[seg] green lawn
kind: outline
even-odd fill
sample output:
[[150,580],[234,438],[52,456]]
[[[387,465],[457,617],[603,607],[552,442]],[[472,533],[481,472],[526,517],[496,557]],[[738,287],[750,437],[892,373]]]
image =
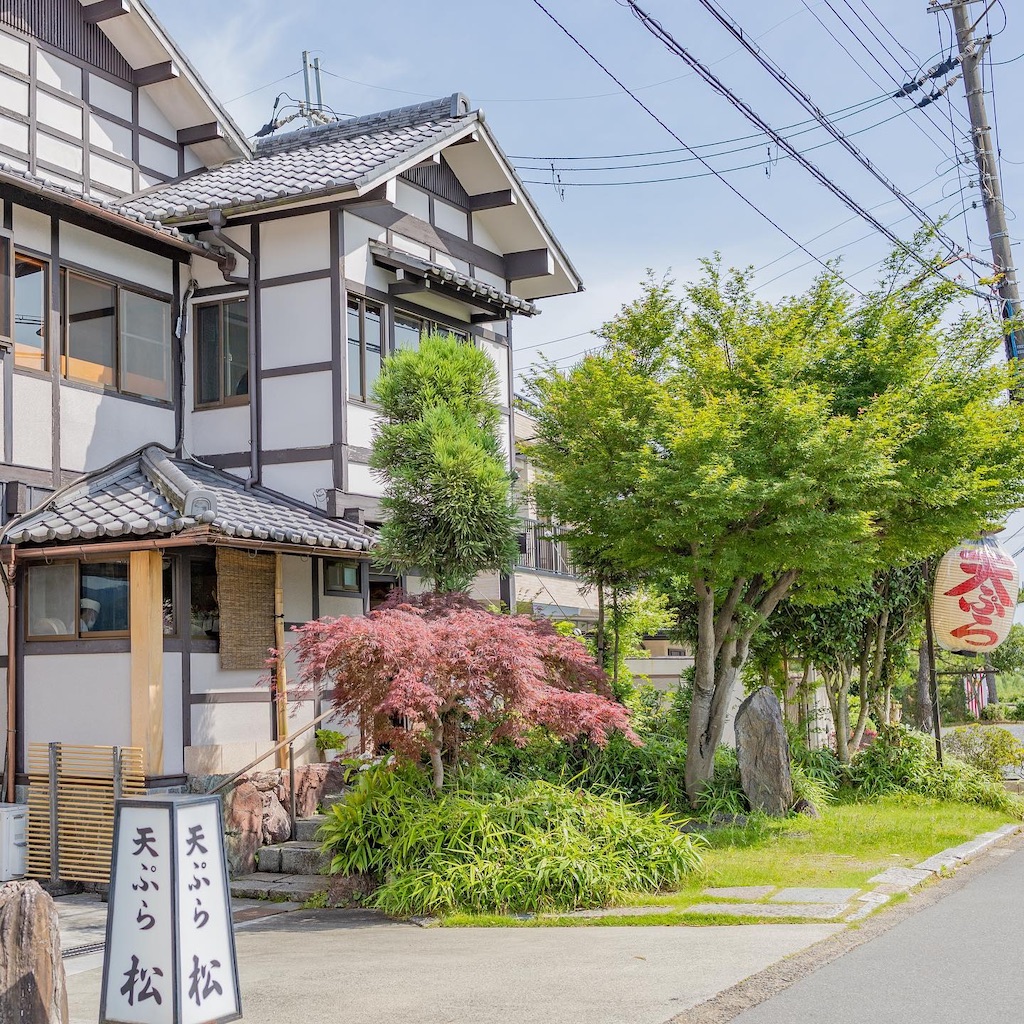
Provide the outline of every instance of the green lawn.
[[520,925],[569,924],[577,925],[740,924],[749,918],[679,916],[679,910],[703,900],[702,890],[707,887],[762,885],[869,888],[868,879],[889,867],[914,865],[936,853],[1010,822],[1010,817],[973,806],[914,797],[887,797],[864,803],[845,803],[828,808],[817,821],[803,816],[756,824],[745,829],[728,829],[712,834],[704,854],[704,875],[678,891],[656,895],[638,895],[632,906],[665,905],[665,915],[587,919],[541,918],[523,921],[494,915],[480,916],[458,915],[445,919],[445,925]]

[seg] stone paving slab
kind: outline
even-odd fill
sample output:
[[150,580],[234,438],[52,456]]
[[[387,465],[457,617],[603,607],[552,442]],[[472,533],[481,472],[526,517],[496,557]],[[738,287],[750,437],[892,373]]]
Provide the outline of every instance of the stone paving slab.
[[749,886],[713,887],[705,889],[703,894],[709,897],[719,899],[735,899],[758,900],[763,898],[774,892],[777,887],[773,885],[765,886]]
[[870,882],[890,886],[901,887],[908,889],[922,882],[931,876],[932,872],[923,869],[899,867],[892,867],[869,879]]
[[819,920],[832,920],[843,914],[849,908],[847,903],[828,905],[821,904],[739,903],[705,903],[690,906],[680,912],[685,915],[698,914],[785,919],[786,918],[797,918]]
[[770,898],[773,903],[808,904],[845,904],[860,892],[860,888],[829,888],[807,887],[791,887],[782,889]]
[[638,906],[636,907],[621,907],[603,908],[583,910],[561,913],[544,914],[543,917],[566,918],[580,918],[584,919],[595,918],[641,916],[676,913],[679,909],[673,906]]
[[317,893],[327,891],[331,880],[325,875],[298,875],[265,873],[259,872],[238,877],[230,881],[230,889],[232,896],[268,900],[305,901]]
[[857,898],[862,906],[844,918],[847,922],[851,922],[859,920],[867,916],[889,901],[891,895],[875,891],[867,893]]

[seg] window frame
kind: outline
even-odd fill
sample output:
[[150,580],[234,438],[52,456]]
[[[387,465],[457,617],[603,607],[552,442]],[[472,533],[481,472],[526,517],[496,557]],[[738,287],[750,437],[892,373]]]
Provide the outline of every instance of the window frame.
[[12,229],[0,228],[0,349],[13,351],[14,346],[15,322],[14,290],[16,251]]
[[[174,402],[174,322],[173,297],[138,284],[98,273],[76,265],[61,263],[59,268],[60,308],[60,378],[71,384],[96,390],[107,394],[118,395],[170,408]],[[169,332],[166,340],[169,347],[167,398],[157,398],[122,387],[122,292],[130,292],[166,304],[169,312],[168,320]],[[68,374],[70,319],[68,315],[70,279],[72,275],[88,282],[113,289],[114,350],[113,355],[113,384],[104,384],[76,378]]]
[[[247,389],[244,395],[225,395],[224,353],[226,314],[226,308],[230,305],[244,303],[246,307],[246,327],[248,331],[250,313],[248,295],[243,294],[233,297],[196,303],[192,310],[193,360],[193,409],[199,411],[248,405],[251,397],[251,381],[252,367],[247,367]],[[199,401],[200,389],[200,342],[199,321],[202,309],[217,308],[218,314],[217,362],[219,382],[219,399],[209,402]]]
[[360,354],[359,367],[360,393],[356,394],[351,391],[351,367],[346,365],[346,376],[345,387],[348,400],[370,405],[374,404],[367,381],[366,309],[368,305],[373,307],[378,311],[380,319],[380,361],[382,366],[389,353],[390,327],[389,307],[387,303],[355,292],[348,292],[343,310],[345,327],[345,355],[347,365],[353,340],[349,337],[348,324],[351,304],[358,306],[359,320],[359,348]]
[[[20,372],[49,377],[51,369],[51,316],[52,312],[51,277],[52,262],[49,257],[13,246],[11,252],[10,298],[10,347],[15,368]],[[41,368],[19,364],[17,356],[16,327],[16,294],[17,280],[16,267],[19,259],[39,265],[43,272],[43,364]]]
[[[323,566],[323,596],[333,596],[342,597],[361,596],[363,589],[363,563],[358,561],[354,562],[349,559],[333,559],[325,558]],[[344,568],[353,565],[356,569],[356,583],[354,587],[345,587],[343,583],[341,587],[330,585],[328,581],[329,569],[333,565],[340,565],[342,569],[342,580]]]
[[[71,559],[59,559],[52,561],[33,561],[27,566],[25,575],[24,618],[23,636],[26,642],[37,643],[70,642],[118,639],[129,639],[131,635],[131,586],[130,559],[107,556],[103,557]],[[81,597],[81,569],[83,565],[113,563],[123,563],[128,569],[127,581],[129,598],[126,609],[128,624],[124,630],[82,631],[79,617]],[[32,585],[32,568],[44,566],[70,565],[74,567],[75,573],[74,591],[76,604],[74,630],[63,634],[34,634],[30,632],[31,624],[28,613],[31,598],[30,593]]]

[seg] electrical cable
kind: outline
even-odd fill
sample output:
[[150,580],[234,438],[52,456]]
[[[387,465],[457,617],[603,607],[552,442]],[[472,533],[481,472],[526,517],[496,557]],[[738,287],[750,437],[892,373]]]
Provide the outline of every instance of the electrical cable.
[[292,73],[283,77],[255,88],[232,99],[225,101],[226,106],[275,85],[302,74],[302,68]]
[[[537,7],[624,92],[683,147],[687,149],[735,195],[746,205],[779,232],[827,269],[833,270],[800,243],[787,231],[715,169],[705,158],[696,154],[678,134],[632,91],[609,69],[538,0],[531,0]],[[859,290],[851,286],[859,295]]]
[[668,49],[696,71],[704,81],[761,129],[770,134],[778,146],[793,157],[816,180],[848,207],[873,226],[897,248],[904,251],[920,264],[930,274],[934,274],[950,283],[963,287],[931,262],[922,257],[877,219],[819,168],[775,131],[762,117],[723,83],[704,65],[687,50],[655,19],[640,7],[635,0],[623,0],[648,32],[661,41]]

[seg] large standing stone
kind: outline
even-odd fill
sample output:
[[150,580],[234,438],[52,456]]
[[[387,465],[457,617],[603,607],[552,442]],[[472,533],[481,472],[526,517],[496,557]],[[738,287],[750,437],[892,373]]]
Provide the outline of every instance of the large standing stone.
[[288,812],[281,804],[274,792],[265,792],[261,794],[263,802],[263,817],[262,840],[264,845],[270,845],[284,842],[290,838],[291,830],[291,820]]
[[53,900],[35,881],[7,882],[0,887],[0,1024],[65,1024],[68,1019],[68,1006],[57,913]]
[[762,687],[744,701],[737,712],[735,726],[738,760],[742,787],[752,810],[759,810],[774,816],[784,816],[794,804],[788,741],[784,727],[780,702],[771,688]]
[[255,870],[255,852],[261,845],[263,834],[263,794],[248,782],[241,782],[224,795],[224,821],[228,864],[231,875],[249,874]]

